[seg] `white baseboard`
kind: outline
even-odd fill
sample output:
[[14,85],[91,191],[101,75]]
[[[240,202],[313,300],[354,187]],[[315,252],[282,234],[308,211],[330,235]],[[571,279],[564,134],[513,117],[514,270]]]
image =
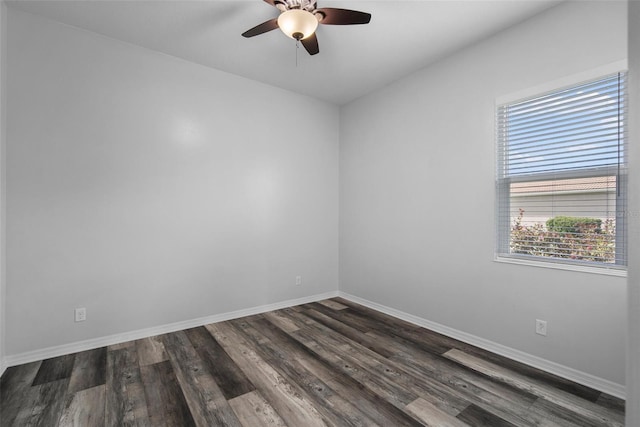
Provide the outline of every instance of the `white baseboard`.
[[7,367],[6,363],[3,357],[1,360],[0,358],[0,377],[2,376],[5,371]]
[[66,344],[13,355],[6,356],[0,365],[0,375],[8,367],[64,355],[93,349],[125,342],[178,331],[204,325],[262,313],[339,296],[337,290],[324,293],[245,309],[198,318],[139,330]]
[[339,291],[339,296],[348,300],[400,319],[431,330],[511,359],[539,369],[619,398],[625,399],[625,386],[592,375],[521,351],[442,325],[383,305]]

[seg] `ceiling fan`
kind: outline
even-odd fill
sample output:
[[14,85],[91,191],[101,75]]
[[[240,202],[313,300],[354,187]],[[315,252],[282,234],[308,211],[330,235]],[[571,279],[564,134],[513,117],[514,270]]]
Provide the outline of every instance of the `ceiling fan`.
[[281,11],[279,16],[264,22],[246,31],[241,35],[247,38],[262,34],[270,31],[279,28],[289,37],[301,43],[311,56],[319,53],[318,41],[315,32],[319,24],[332,25],[343,25],[366,24],[370,22],[371,14],[353,10],[334,8],[317,8],[317,0],[263,0]]

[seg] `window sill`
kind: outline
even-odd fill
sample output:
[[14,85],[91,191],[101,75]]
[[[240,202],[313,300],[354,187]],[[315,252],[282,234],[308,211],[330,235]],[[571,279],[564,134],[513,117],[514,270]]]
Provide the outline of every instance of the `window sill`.
[[620,277],[627,277],[627,270],[618,268],[597,267],[593,266],[565,264],[560,263],[539,261],[519,258],[505,257],[497,256],[495,259],[496,262],[531,266],[536,267],[573,271],[596,274],[606,275]]

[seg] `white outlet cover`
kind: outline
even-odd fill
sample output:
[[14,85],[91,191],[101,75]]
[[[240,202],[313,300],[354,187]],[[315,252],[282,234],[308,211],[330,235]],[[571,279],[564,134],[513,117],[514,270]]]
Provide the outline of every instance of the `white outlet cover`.
[[78,322],[85,321],[86,319],[86,308],[76,308],[74,312],[75,316],[75,321]]

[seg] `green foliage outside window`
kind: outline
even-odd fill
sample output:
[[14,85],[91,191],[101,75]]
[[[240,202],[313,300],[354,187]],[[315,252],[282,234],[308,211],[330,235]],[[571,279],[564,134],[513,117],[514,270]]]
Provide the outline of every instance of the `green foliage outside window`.
[[511,229],[510,249],[512,253],[554,258],[568,259],[608,263],[615,263],[615,222],[610,219],[603,221],[599,219],[591,218],[558,216],[550,219],[544,224],[522,225],[525,210],[520,209],[519,214],[513,222]]
[[564,233],[573,233],[578,234],[593,231],[597,233],[601,232],[602,219],[581,217],[557,216],[546,221],[546,226],[548,231]]

